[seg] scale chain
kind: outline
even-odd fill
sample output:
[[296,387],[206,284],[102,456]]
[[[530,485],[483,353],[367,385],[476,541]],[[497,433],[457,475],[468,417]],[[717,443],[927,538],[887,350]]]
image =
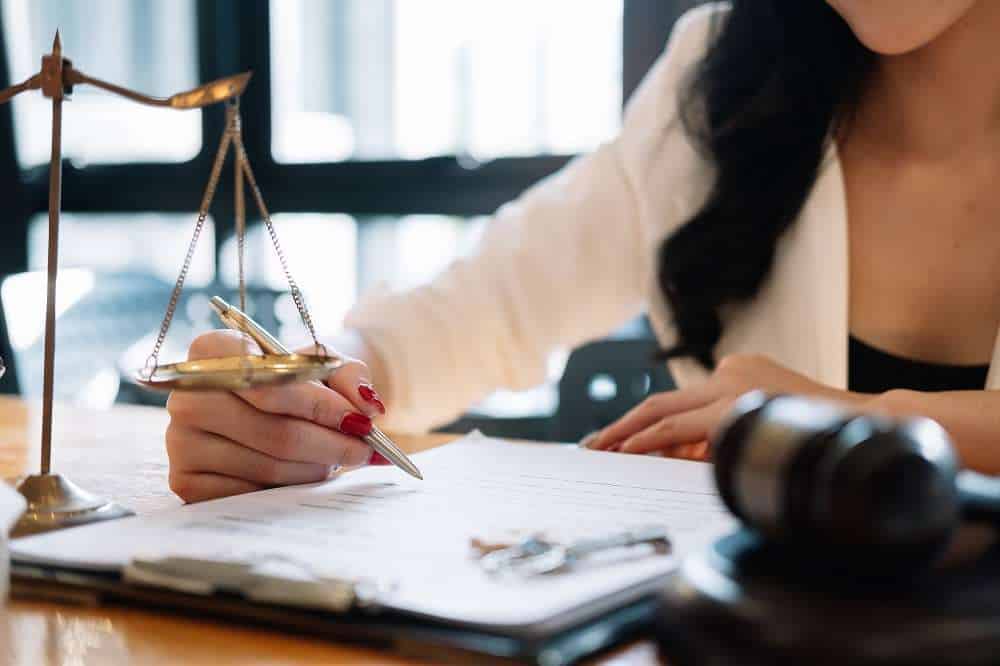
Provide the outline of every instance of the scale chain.
[[[234,169],[234,207],[235,223],[238,251],[238,289],[240,308],[243,312],[247,312],[246,297],[245,262],[245,208],[242,161],[243,156],[240,151],[234,149],[233,165]],[[232,134],[234,146],[242,143],[242,125],[239,110],[239,98],[226,102],[226,126]],[[252,371],[248,359],[250,355],[250,338],[246,335],[241,335],[242,348],[241,365],[243,372],[244,381],[249,382],[252,375]]]
[[[318,341],[313,322],[300,289],[292,275],[269,213],[251,167],[242,141],[238,99],[227,107],[226,129],[221,140],[199,210],[198,219],[179,275],[174,285],[165,315],[162,321],[154,348],[146,363],[147,378],[152,377],[158,366],[160,352],[173,318],[193,257],[199,239],[218,185],[228,150],[231,144],[235,150],[234,159],[237,174],[234,183],[236,194],[240,198],[244,178],[249,185],[286,279],[294,303],[303,322],[306,326],[316,349],[326,355],[326,346]],[[239,283],[241,308],[245,310],[244,245],[245,241],[243,225],[238,224]],[[241,205],[237,204],[237,217],[241,216]]]
[[326,347],[318,341],[313,322],[306,306],[301,292],[289,269],[287,260],[279,242],[272,220],[246,155],[241,138],[238,134],[234,139],[235,149],[244,170],[246,181],[250,186],[256,203],[287,281],[293,301],[303,322],[306,326],[316,349],[326,355]]
[[205,191],[199,209],[197,222],[179,275],[173,288],[164,318],[161,323],[154,349],[146,361],[147,378],[152,377],[158,365],[161,348],[171,324],[194,254],[199,239],[218,185],[222,169],[229,146],[232,142],[233,135],[231,130],[228,126],[220,142]]
[[[245,262],[245,206],[242,161],[244,157],[241,151],[234,150],[234,209],[238,251],[238,284],[240,307],[242,311],[247,312],[246,297]],[[227,103],[226,113],[227,121],[227,127],[231,127],[233,135],[241,146],[242,143],[242,124],[239,112],[239,97]]]

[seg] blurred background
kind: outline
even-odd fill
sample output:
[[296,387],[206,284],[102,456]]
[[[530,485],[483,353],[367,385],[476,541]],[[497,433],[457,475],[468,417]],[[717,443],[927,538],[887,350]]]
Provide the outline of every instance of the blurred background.
[[[94,76],[162,97],[227,74],[253,69],[254,77],[241,103],[246,147],[295,275],[320,330],[334,331],[357,297],[372,288],[403,289],[421,284],[474,245],[491,212],[576,155],[615,136],[623,104],[664,45],[671,26],[692,0],[97,0],[0,0],[0,88],[36,73],[58,26],[65,54],[77,67]],[[223,108],[183,112],[142,107],[85,87],[76,89],[64,112],[64,168],[58,308],[57,398],[99,408],[119,402],[162,404],[164,397],[138,390],[126,379],[147,357],[195,223],[195,213],[222,128]],[[35,91],[0,107],[0,199],[5,203],[0,248],[0,352],[11,369],[0,382],[2,392],[40,395],[44,313],[50,102]],[[495,394],[450,428],[481,427],[497,434],[567,440],[602,424],[670,380],[648,360],[654,345],[642,319],[593,346],[553,354],[549,382],[529,392]],[[237,282],[231,177],[223,178],[161,360],[181,360],[193,335],[215,326],[207,303],[210,294],[232,294]],[[247,269],[252,314],[290,340],[304,334],[278,262],[250,204]]]

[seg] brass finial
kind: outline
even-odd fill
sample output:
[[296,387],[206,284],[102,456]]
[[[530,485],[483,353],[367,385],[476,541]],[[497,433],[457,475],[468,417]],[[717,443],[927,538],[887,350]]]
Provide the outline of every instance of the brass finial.
[[54,38],[52,49],[54,54],[61,54],[62,47],[61,42],[60,32],[58,28],[57,29]]

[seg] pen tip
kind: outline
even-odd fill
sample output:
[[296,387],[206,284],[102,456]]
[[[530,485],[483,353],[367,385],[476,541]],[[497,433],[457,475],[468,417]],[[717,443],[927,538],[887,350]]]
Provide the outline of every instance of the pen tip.
[[420,470],[411,461],[404,459],[397,464],[397,466],[411,476],[420,480],[425,480]]

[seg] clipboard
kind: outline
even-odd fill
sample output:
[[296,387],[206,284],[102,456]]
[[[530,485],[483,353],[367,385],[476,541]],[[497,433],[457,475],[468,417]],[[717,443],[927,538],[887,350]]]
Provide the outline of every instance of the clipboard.
[[[428,481],[416,481],[387,468],[367,468],[324,483],[275,489],[188,505],[143,516],[18,539],[12,544],[15,594],[153,608],[213,617],[391,649],[397,653],[454,662],[515,661],[556,666],[572,662],[642,633],[656,615],[654,598],[675,570],[679,556],[731,520],[714,491],[710,467],[703,463],[613,455],[570,447],[508,443],[476,436],[419,454]],[[675,552],[627,552],[611,566],[601,559],[570,571],[523,580],[494,577],[470,556],[470,539],[491,528],[529,530],[563,544],[652,522],[666,530]]]
[[393,610],[352,606],[341,611],[311,609],[249,599],[235,592],[214,590],[206,594],[187,591],[125,581],[121,574],[93,572],[60,567],[27,565],[13,562],[11,594],[13,598],[90,605],[108,605],[129,607],[256,626],[379,649],[403,656],[456,663],[537,664],[541,666],[564,666],[645,634],[652,625],[658,605],[656,595],[669,577],[615,594],[582,613],[576,612],[532,628],[507,631],[487,631],[413,616]]

